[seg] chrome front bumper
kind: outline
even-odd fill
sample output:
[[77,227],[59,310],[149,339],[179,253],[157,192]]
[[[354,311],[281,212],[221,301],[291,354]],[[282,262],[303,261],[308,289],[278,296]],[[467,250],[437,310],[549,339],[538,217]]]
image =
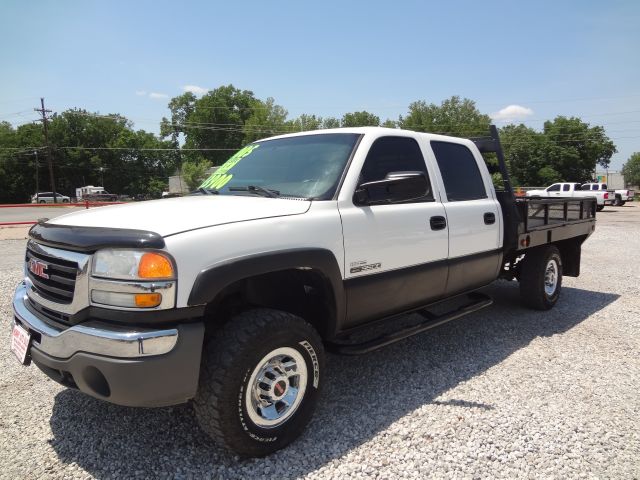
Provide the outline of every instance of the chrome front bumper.
[[129,330],[107,329],[89,324],[77,325],[64,329],[55,328],[34,315],[27,307],[27,286],[23,281],[16,290],[13,298],[14,322],[18,322],[32,333],[34,347],[47,355],[58,358],[69,358],[75,354],[80,352],[120,358],[138,358],[168,353],[173,350],[178,341],[178,329],[146,330],[139,329]]

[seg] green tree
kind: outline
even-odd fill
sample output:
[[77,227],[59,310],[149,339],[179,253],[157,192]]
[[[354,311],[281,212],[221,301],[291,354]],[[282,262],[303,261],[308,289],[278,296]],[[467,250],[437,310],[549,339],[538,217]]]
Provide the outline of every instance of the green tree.
[[560,173],[556,171],[553,167],[547,165],[538,170],[536,179],[540,179],[536,183],[543,186],[549,185],[553,183],[560,182],[564,180]]
[[[550,172],[546,171],[539,173],[545,166],[545,138],[543,134],[522,124],[518,125],[507,125],[500,130],[501,143],[503,147],[506,161],[511,179],[512,185],[516,186],[520,185],[535,186],[545,185]],[[545,180],[541,180],[544,176]]]
[[349,127],[372,126],[380,126],[380,118],[372,113],[364,111],[355,112],[347,113],[342,117],[341,124],[342,127]]
[[244,137],[243,144],[247,144],[260,139],[285,133],[289,130],[286,120],[288,113],[282,106],[275,104],[275,100],[270,97],[264,102],[257,100],[254,101],[250,117],[246,119],[243,127]]
[[[0,203],[24,202],[29,200],[29,195],[35,193],[35,149],[25,149],[26,146],[39,146],[41,142],[41,134],[32,145],[28,145],[17,130],[8,122],[0,122]],[[36,125],[25,125],[25,130],[35,130]]]
[[301,114],[297,119],[293,120],[291,127],[293,131],[308,131],[317,130],[323,128],[323,118],[312,114]]
[[164,138],[172,134],[172,129],[176,128],[185,136],[184,147],[188,149],[206,149],[197,153],[186,152],[182,155],[188,159],[195,159],[199,156],[203,156],[214,165],[220,165],[229,157],[233,150],[237,150],[245,143],[249,128],[245,129],[246,122],[253,116],[254,127],[252,134],[257,131],[260,119],[256,114],[261,111],[267,111],[266,116],[274,114],[275,105],[266,105],[258,100],[251,91],[237,89],[232,84],[211,90],[200,98],[184,94],[171,100],[169,107],[172,111],[172,120],[163,123],[165,127],[162,133]]
[[398,128],[398,122],[390,119],[386,119],[381,125],[383,127],[390,128],[394,128],[392,129]]
[[589,181],[592,177],[597,165],[607,168],[613,155],[617,150],[614,144],[606,135],[602,126],[591,127],[586,123],[575,117],[558,116],[552,121],[545,122],[543,132],[547,141],[546,164],[555,169],[564,181]]
[[338,128],[342,125],[340,125],[340,121],[338,118],[332,117],[327,117],[323,119],[321,128],[324,129],[329,129]]
[[622,168],[622,172],[624,176],[626,186],[627,185],[632,185],[636,186],[640,185],[640,152],[634,152],[630,157],[625,163]]
[[201,159],[198,161],[188,161],[183,163],[182,168],[182,176],[188,187],[192,191],[197,189],[204,179],[207,171],[211,167],[211,163],[207,160]]
[[477,109],[474,101],[466,98],[462,99],[457,96],[453,96],[438,105],[421,100],[410,104],[408,116],[404,117],[400,116],[398,123],[400,128],[423,132],[436,133],[464,137],[487,135],[491,119],[488,115],[483,114]]

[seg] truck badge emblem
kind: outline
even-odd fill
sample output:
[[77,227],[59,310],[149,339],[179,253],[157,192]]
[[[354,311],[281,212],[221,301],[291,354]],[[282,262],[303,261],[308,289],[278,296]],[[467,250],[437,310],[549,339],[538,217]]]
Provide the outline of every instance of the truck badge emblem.
[[30,259],[29,264],[29,271],[33,273],[33,274],[37,276],[45,279],[49,279],[49,275],[45,272],[48,267],[48,265],[44,263],[34,259]]

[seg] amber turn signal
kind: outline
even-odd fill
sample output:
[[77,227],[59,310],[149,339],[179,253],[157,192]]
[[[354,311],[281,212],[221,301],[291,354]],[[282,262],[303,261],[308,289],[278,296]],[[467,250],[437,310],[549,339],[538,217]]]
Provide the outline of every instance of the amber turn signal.
[[138,276],[141,278],[154,278],[152,279],[172,278],[174,275],[173,267],[170,260],[163,255],[153,252],[143,254],[139,262],[138,269]]
[[160,305],[163,296],[159,293],[144,293],[142,294],[135,294],[135,306],[141,308],[151,308]]

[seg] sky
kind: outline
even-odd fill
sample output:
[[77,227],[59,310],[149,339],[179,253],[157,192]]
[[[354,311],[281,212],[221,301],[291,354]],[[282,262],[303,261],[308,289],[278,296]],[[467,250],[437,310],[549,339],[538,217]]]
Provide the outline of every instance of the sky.
[[640,151],[640,1],[516,1],[333,1],[311,2],[282,0],[278,2],[150,1],[5,0],[0,9],[0,119],[16,125],[34,120],[40,97],[45,97],[46,107],[58,112],[74,106],[103,114],[121,113],[134,122],[135,127],[158,133],[161,118],[168,115],[167,101],[189,89],[198,94],[226,84],[253,91],[258,98],[272,97],[294,117],[302,113],[340,117],[347,112],[366,109],[387,120],[405,114],[410,103],[417,100],[438,103],[454,94],[471,99],[500,126],[513,121],[541,130],[544,121],[559,115],[578,116],[591,125],[602,125],[618,149],[609,169],[618,170],[633,152]]

